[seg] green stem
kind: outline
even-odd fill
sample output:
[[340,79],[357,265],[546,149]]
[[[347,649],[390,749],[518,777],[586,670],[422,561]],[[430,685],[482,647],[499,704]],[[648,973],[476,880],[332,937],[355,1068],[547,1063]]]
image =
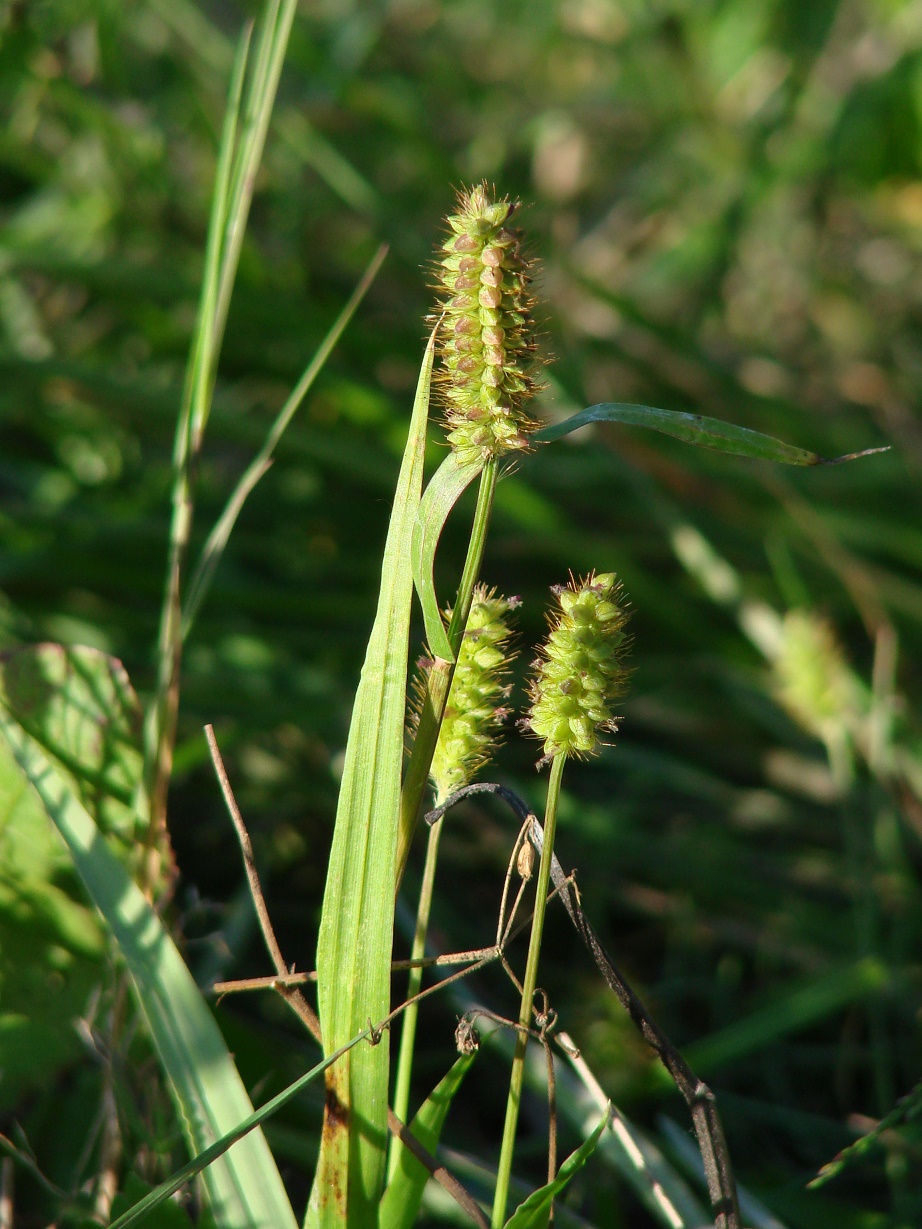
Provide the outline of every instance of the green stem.
[[543,842],[536,889],[535,905],[519,1016],[517,1041],[513,1061],[490,1229],[500,1229],[504,1223],[510,1182],[515,1141],[524,1076],[524,1065],[532,1014],[551,871],[559,795],[566,754],[557,754],[552,761],[545,812]]
[[[854,896],[852,908],[856,955],[859,960],[867,958],[886,959],[882,951],[880,903],[874,886],[879,868],[872,832],[865,815],[859,814],[856,793],[856,770],[850,740],[842,731],[825,739],[830,769],[840,801],[846,871]],[[896,1096],[891,1047],[889,1043],[888,1012],[886,1002],[873,995],[867,1006],[869,1035],[875,1091],[880,1115],[884,1115]]]
[[[430,671],[426,694],[420,712],[420,718],[402,790],[397,855],[397,885],[398,889],[405,868],[442,721],[454,670],[454,663],[437,660]],[[497,478],[497,462],[488,460],[481,474],[478,496],[467,555],[448,631],[448,639],[455,658],[469,617],[474,588],[480,572]]]
[[[425,955],[426,940],[431,908],[438,849],[443,822],[440,818],[429,830],[426,859],[418,906],[416,925],[411,953],[411,960],[422,960]],[[403,1016],[393,1107],[395,1114],[402,1122],[407,1123],[413,1058],[419,1004],[411,1002]],[[410,968],[406,998],[411,1001],[420,991],[423,973],[421,965]],[[388,1181],[392,1177],[399,1161],[400,1143],[395,1136],[391,1142]]]

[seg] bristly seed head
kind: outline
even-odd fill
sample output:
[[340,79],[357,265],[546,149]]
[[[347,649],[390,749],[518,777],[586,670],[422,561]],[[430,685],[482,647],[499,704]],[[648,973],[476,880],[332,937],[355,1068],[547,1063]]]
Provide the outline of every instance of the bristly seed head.
[[[510,633],[508,616],[521,602],[517,597],[505,598],[479,584],[475,589],[465,632],[461,644],[430,773],[438,805],[473,779],[478,770],[489,760],[496,746],[498,729],[511,711],[502,704],[511,689],[505,682],[509,664],[515,655],[508,648]],[[425,667],[419,689],[421,695],[425,690]]]
[[528,690],[532,704],[524,725],[545,742],[542,764],[560,754],[581,757],[597,752],[602,731],[615,732],[618,724],[611,707],[624,690],[625,675],[618,652],[624,650],[627,613],[619,603],[621,588],[613,573],[595,575],[554,588],[558,609],[549,616],[551,631],[534,665],[535,673]]
[[794,609],[785,614],[780,648],[773,663],[774,689],[778,699],[796,721],[813,736],[826,741],[847,730],[854,734],[861,725],[863,707],[858,684],[847,663],[843,651],[829,622],[812,611]]
[[445,402],[449,442],[463,462],[492,459],[528,447],[528,434],[539,426],[525,414],[524,407],[537,390],[530,371],[534,346],[531,296],[528,291],[527,263],[521,255],[519,233],[506,225],[517,208],[517,202],[494,199],[484,182],[458,195],[457,212],[448,218],[449,236],[442,245],[437,270],[443,322],[440,332],[441,369],[438,384]]

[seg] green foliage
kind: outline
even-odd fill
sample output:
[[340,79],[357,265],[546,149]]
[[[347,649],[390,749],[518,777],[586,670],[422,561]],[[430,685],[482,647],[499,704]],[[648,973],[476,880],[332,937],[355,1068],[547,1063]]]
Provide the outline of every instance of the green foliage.
[[[121,862],[104,841],[104,832],[84,807],[80,787],[98,789],[118,774],[118,751],[132,717],[131,694],[118,664],[93,651],[64,652],[54,645],[24,651],[6,663],[3,705],[0,715],[3,754],[14,761],[4,776],[6,797],[34,791],[39,819],[57,830],[134,983],[137,1000],[173,1092],[179,1116],[193,1152],[201,1150],[248,1117],[253,1108],[210,1011],[166,929]],[[246,1229],[267,1223],[283,1226],[296,1224],[277,1170],[262,1134],[254,1134],[230,1157],[221,1158],[203,1174],[217,1223]],[[135,789],[140,785],[140,757],[135,754]],[[53,900],[49,884],[44,893]],[[81,757],[69,754],[76,747]]]
[[[87,908],[69,856],[34,794],[25,786],[8,747],[2,743],[0,777],[0,999],[0,1100],[11,1109],[26,1089],[35,1089],[82,1052],[76,1022],[85,1010],[93,986],[107,978],[104,936],[92,911]],[[121,667],[96,651],[49,646],[15,651],[0,661],[0,707],[16,714],[24,729],[40,742],[123,861],[130,864],[138,830],[130,803],[140,770],[138,704]]]
[[[396,1163],[382,1200],[379,1213],[381,1229],[409,1229],[416,1221],[425,1185],[429,1178],[428,1170],[402,1145],[398,1150]],[[409,1125],[410,1131],[430,1153],[435,1154],[446,1118],[452,1103],[476,1057],[473,1053],[459,1056],[449,1071],[426,1099]]]
[[[421,492],[434,346],[432,336],[423,361],[382,564],[379,600],[350,724],[318,940],[318,1006],[327,1057],[369,1024],[384,1020],[390,1010],[390,980],[396,864],[412,581],[410,547]],[[310,1229],[323,1226],[371,1224],[383,1189],[388,1097],[388,1046],[361,1046],[328,1072],[324,1131],[307,1220]]]
[[[271,973],[251,935],[236,850],[206,762],[200,726],[214,719],[289,960],[310,968],[351,704],[369,628],[428,302],[420,269],[429,259],[452,184],[492,181],[527,204],[520,219],[540,260],[541,348],[557,356],[534,412],[567,440],[534,449],[498,487],[484,580],[524,596],[522,641],[536,644],[546,586],[568,570],[617,569],[633,602],[632,682],[616,753],[570,769],[560,808],[558,851],[601,934],[680,1044],[695,1042],[714,1075],[740,1175],[789,1224],[896,1227],[920,1222],[917,1138],[897,1122],[814,1195],[806,1182],[918,1082],[916,1001],[922,741],[917,710],[922,617],[918,402],[920,232],[918,34],[911,4],[534,2],[300,6],[242,249],[196,482],[192,560],[382,240],[392,255],[240,515],[186,641],[169,825],[180,875],[170,918],[189,934],[188,960],[205,977]],[[173,434],[194,322],[218,143],[242,7],[168,0],[94,5],[53,2],[0,6],[0,390],[0,644],[88,644],[118,657],[147,699],[168,526]],[[106,1066],[88,1057],[70,1021],[107,1023],[112,977],[100,930],[57,838],[5,761],[0,834],[0,1014],[4,1131],[15,1121],[61,1196],[16,1165],[16,1224],[48,1225],[94,1175],[99,1153],[77,1158],[75,1144],[98,1121]],[[540,977],[603,1087],[628,1114],[655,1125],[665,1094],[640,1043],[628,1042],[582,961],[553,930]],[[503,813],[474,799],[442,849],[433,927],[458,949],[490,939],[511,836]],[[811,732],[779,705],[771,671],[789,609],[831,627],[860,689],[861,726]],[[155,1184],[185,1159],[147,1051],[136,1037],[127,1067],[137,1074],[121,1107],[125,1162]],[[674,428],[752,431],[819,459],[890,443],[891,454],[845,466],[775,470],[634,429],[644,406]],[[288,1082],[316,1058],[269,1000],[225,998],[215,1015],[247,1038],[248,1078]],[[614,1138],[606,1135],[567,1197],[594,1224],[665,1223],[641,1169],[632,1170],[643,1208],[610,1163]],[[319,1105],[308,1098],[281,1109],[272,1141],[303,1204],[319,1133]],[[429,566],[426,637],[458,581],[470,498],[457,491]],[[447,1128],[466,1155],[492,1159],[502,1080],[484,1076],[475,1109],[459,1098]],[[531,746],[510,739],[496,772],[541,806]],[[422,1014],[416,1070],[442,1070],[452,1022]],[[534,1187],[545,1180],[538,1132],[527,1134],[515,1170]],[[575,1091],[561,1081],[561,1116],[576,1145],[586,1134]],[[513,1011],[507,988],[484,972],[477,992]],[[130,821],[122,788],[106,804],[113,822]],[[570,433],[584,406],[609,408]],[[650,1126],[661,1153],[676,1157],[665,1132]],[[534,1122],[545,1093],[526,1089]],[[72,776],[85,805],[94,787]]]
[[505,1229],[541,1229],[548,1224],[550,1211],[555,1198],[563,1192],[572,1178],[592,1155],[608,1122],[607,1113],[581,1146],[564,1161],[554,1179],[537,1190],[521,1203],[506,1223]]

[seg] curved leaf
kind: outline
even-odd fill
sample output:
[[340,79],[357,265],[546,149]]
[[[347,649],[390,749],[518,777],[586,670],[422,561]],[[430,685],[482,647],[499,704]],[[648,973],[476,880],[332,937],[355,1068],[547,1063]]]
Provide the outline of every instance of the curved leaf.
[[[402,1145],[399,1149],[397,1164],[380,1205],[379,1222],[381,1229],[412,1229],[430,1172]],[[435,1152],[450,1105],[476,1055],[472,1053],[458,1058],[421,1107],[408,1127],[419,1142],[431,1153]]]
[[833,464],[888,449],[876,448],[829,460],[813,452],[793,446],[755,431],[701,415],[627,403],[600,403],[583,410],[562,422],[544,428],[532,437],[537,441],[551,442],[585,425],[596,422],[615,422],[652,429],[690,443],[738,456],[802,466]]
[[592,1133],[577,1150],[573,1152],[561,1166],[553,1181],[533,1192],[516,1210],[506,1223],[505,1229],[543,1229],[547,1225],[550,1208],[553,1201],[594,1152],[604,1130],[611,1118],[610,1106]]
[[421,605],[429,650],[435,656],[452,663],[456,659],[449,642],[435,591],[433,574],[434,560],[439,539],[450,512],[462,494],[483,469],[483,462],[464,465],[458,460],[456,452],[447,456],[431,479],[422,498],[413,531],[412,550],[413,578]]
[[[210,1010],[162,922],[111,849],[80,800],[74,785],[6,710],[0,706],[0,730],[22,774],[65,841],[86,888],[119,947],[135,985],[137,999],[173,1091],[191,1149],[198,1153],[252,1114],[254,1109]],[[220,1159],[202,1175],[216,1222],[227,1228],[252,1229],[264,1226],[295,1229],[296,1221],[274,1161],[261,1132],[243,1140],[234,1153]]]

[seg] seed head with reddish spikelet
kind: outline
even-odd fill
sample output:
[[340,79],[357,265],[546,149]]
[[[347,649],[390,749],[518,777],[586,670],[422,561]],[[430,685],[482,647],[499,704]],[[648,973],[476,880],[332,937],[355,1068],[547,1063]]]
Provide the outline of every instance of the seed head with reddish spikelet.
[[532,704],[523,725],[544,742],[543,763],[560,754],[585,758],[598,750],[601,732],[615,732],[618,726],[612,707],[624,690],[625,672],[620,662],[626,639],[623,629],[628,617],[620,603],[620,585],[613,574],[592,574],[580,582],[572,578],[570,585],[554,587],[558,608],[549,615],[551,630],[534,665],[535,672],[528,691]]
[[534,344],[527,264],[521,253],[520,233],[507,225],[518,205],[507,198],[497,199],[484,182],[459,194],[456,212],[448,218],[449,234],[442,246],[436,268],[442,320],[440,335],[442,365],[437,385],[444,401],[449,443],[463,462],[485,461],[528,447],[528,435],[539,426],[523,410],[537,389],[532,374]]

